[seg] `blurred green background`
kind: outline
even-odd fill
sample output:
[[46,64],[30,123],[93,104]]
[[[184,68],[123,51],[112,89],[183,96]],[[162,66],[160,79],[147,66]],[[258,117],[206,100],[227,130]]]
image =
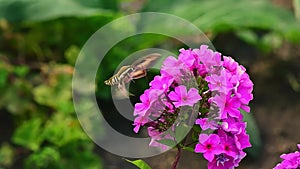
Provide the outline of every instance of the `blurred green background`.
[[[148,0],[0,0],[0,161],[0,168],[73,169],[81,168],[90,169],[109,168],[106,156],[94,144],[82,130],[73,108],[71,88],[72,75],[77,56],[81,48],[90,36],[102,26],[117,18],[133,13],[149,11],[154,12],[163,12],[179,16],[193,23],[206,34],[218,50],[226,55],[232,55],[249,70],[257,75],[263,72],[274,72],[263,68],[264,64],[257,66],[258,62],[265,59],[268,64],[275,60],[289,67],[289,63],[298,63],[299,56],[300,28],[300,0],[289,1],[245,0],[167,0],[160,1]],[[105,68],[97,78],[97,90],[96,95],[99,101],[111,104],[110,88],[103,85],[103,81],[110,77],[119,63],[128,55],[138,50],[155,47],[170,50],[176,53],[184,45],[170,38],[160,35],[146,34],[132,37],[124,40],[112,48],[103,61]],[[287,71],[286,72],[278,71],[282,81],[286,81],[286,87],[296,94],[300,89],[299,79],[300,75],[297,71]],[[260,149],[259,134],[256,129],[252,131],[254,139],[252,143]],[[116,164],[115,168],[121,168],[123,164]],[[252,155],[257,156],[258,149]],[[142,84],[144,89],[146,84]]]

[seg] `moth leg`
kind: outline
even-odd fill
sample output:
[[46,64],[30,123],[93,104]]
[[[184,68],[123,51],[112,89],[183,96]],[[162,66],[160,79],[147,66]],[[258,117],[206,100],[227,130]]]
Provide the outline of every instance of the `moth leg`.
[[115,96],[119,99],[124,99],[128,98],[131,94],[130,94],[128,90],[127,92],[126,86],[124,81],[120,81],[118,85],[116,90],[115,91]]
[[128,74],[127,76],[129,80],[128,81],[128,82],[132,82],[135,83],[134,79],[136,79],[134,77]]
[[148,83],[149,81],[149,79],[147,75],[147,70],[145,69],[143,70],[144,74],[144,75],[146,79]]

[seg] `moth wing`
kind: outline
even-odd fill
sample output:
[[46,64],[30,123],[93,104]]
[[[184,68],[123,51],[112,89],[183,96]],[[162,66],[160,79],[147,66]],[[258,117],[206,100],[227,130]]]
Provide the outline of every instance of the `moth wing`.
[[130,76],[131,72],[130,74],[126,76],[122,79],[122,83],[123,82],[126,84],[130,82],[133,78],[131,78],[131,74]]
[[124,83],[120,83],[117,87],[114,87],[113,92],[112,94],[113,98],[118,99],[128,99],[129,97],[130,96],[134,94],[129,93],[129,92],[126,85]]
[[161,58],[161,54],[157,53],[153,53],[148,55],[147,55],[135,61],[132,65],[132,67],[133,67],[135,71],[144,70],[149,68],[153,66],[157,61],[160,56]]
[[131,78],[134,79],[138,79],[143,77],[146,76],[146,70],[140,69],[142,70],[138,70],[131,73]]
[[138,79],[146,76],[146,70],[141,69],[141,70],[134,71],[129,74],[125,77],[124,77],[122,81],[126,84],[128,83],[133,79]]
[[118,71],[116,74],[119,76],[121,74],[127,69],[131,67],[128,65],[124,66],[122,66]]

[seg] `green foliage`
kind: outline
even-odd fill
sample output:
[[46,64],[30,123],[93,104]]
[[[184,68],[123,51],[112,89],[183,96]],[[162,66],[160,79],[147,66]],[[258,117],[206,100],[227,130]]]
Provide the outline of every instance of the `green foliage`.
[[177,126],[176,129],[175,133],[175,137],[177,141],[184,139],[185,137],[188,133],[190,129],[190,127],[183,125],[179,125],[181,126]]
[[46,124],[44,130],[42,134],[46,140],[53,144],[58,146],[59,147],[63,146],[69,143],[70,142],[78,140],[89,140],[87,136],[80,130],[77,130],[81,127],[77,119],[72,117],[65,116],[60,113],[56,113]]
[[11,167],[12,163],[13,165],[13,160],[14,154],[13,147],[7,143],[5,143],[1,145],[0,150],[0,169],[1,167],[1,166],[6,167],[6,168]]
[[[161,1],[159,6],[156,1],[149,1],[144,10],[149,11],[167,12],[186,19],[190,21],[198,27],[204,32],[211,33],[215,36],[220,33],[229,32],[237,33],[239,37],[247,42],[250,40],[251,44],[256,44],[255,46],[264,50],[264,47],[272,48],[279,46],[277,45],[273,46],[269,42],[264,40],[264,35],[258,35],[256,32],[260,30],[268,32],[265,35],[273,34],[279,37],[281,43],[285,39],[294,42],[300,42],[300,23],[296,21],[293,13],[282,8],[274,6],[267,0],[256,1],[242,0],[237,1],[235,0],[225,0],[221,1],[217,0],[203,0],[199,1],[193,0],[167,0],[162,2]],[[245,33],[241,34],[240,31],[247,31],[247,37]],[[260,47],[262,43],[263,47]]]
[[156,141],[164,145],[171,147],[175,147],[177,143],[176,142],[175,140],[171,139],[163,139],[158,141]]
[[194,149],[194,147],[185,147],[187,146],[183,147],[183,150],[186,150],[193,153],[195,152]]
[[17,144],[18,144],[27,148],[34,151],[39,149],[42,139],[40,136],[40,135],[42,128],[41,129],[42,122],[40,119],[36,118],[29,121],[24,122],[15,132],[13,138],[12,138],[14,143]]
[[20,21],[43,21],[53,19],[60,17],[74,16],[78,17],[82,17],[94,15],[111,15],[112,13],[111,9],[104,9],[104,1],[100,1],[88,0],[84,1],[76,0],[66,0],[62,1],[60,0],[45,0],[41,1],[37,0],[10,0],[12,1],[0,0],[0,17],[6,18],[7,20],[15,22]]
[[77,57],[78,56],[80,52],[80,48],[74,45],[70,46],[65,52],[65,57],[66,59],[70,65],[75,65]]
[[139,168],[142,169],[151,169],[151,168],[145,161],[138,159],[140,160],[135,160],[133,161],[126,159],[126,161],[133,164]]
[[[39,72],[36,72],[33,68],[28,65],[14,65],[7,56],[2,59],[6,62],[1,62],[0,65],[2,72],[3,82],[0,89],[2,93],[0,105],[2,109],[6,109],[11,113],[17,115],[15,121],[21,125],[16,125],[16,129],[13,134],[11,141],[19,147],[30,152],[24,159],[24,168],[60,168],[64,169],[73,168],[84,168],[97,169],[101,168],[101,162],[98,156],[93,153],[94,144],[83,131],[76,117],[72,103],[71,92],[71,82],[73,70],[73,66],[53,62],[49,64],[40,63]],[[3,145],[0,151],[0,166],[10,167],[13,166],[14,158],[18,158],[14,148],[15,147]]]
[[26,66],[16,66],[15,65],[14,70],[13,72],[19,77],[23,77],[22,78],[26,76],[29,71],[29,68]]
[[60,156],[59,152],[55,149],[51,147],[44,147],[43,149],[34,153],[28,157],[25,164],[25,168],[40,168],[38,169],[47,168],[60,168],[59,165]]
[[0,67],[0,88],[4,87],[5,86],[8,74],[7,70],[3,68]]
[[0,101],[0,108],[4,107],[12,113],[15,114],[21,114],[27,111],[32,109],[31,97],[31,93],[32,85],[30,82],[22,80],[21,78],[25,77],[25,76],[28,72],[28,68],[25,66],[14,66],[9,63],[5,62],[0,62],[0,90],[1,94]]
[[297,18],[299,22],[300,18],[300,0],[293,0],[293,4],[296,18]]
[[45,65],[41,68],[48,77],[47,82],[38,86],[33,89],[33,93],[35,101],[42,105],[48,106],[53,108],[58,111],[60,111],[64,113],[69,113],[74,112],[73,107],[73,105],[71,101],[71,91],[72,83],[70,83],[72,79],[73,68],[71,66],[65,65],[55,65],[49,64],[51,65]]
[[[80,168],[95,169],[102,169],[101,161],[99,160],[99,156],[96,156],[98,155],[92,153],[93,151],[93,147],[95,147],[91,144],[90,143],[90,139],[89,141],[85,141],[79,142],[81,141],[72,142],[66,146],[62,147],[61,153],[65,158],[63,158],[63,162],[61,165],[63,169],[75,168],[82,169]],[[67,157],[72,157],[70,158],[66,158]]]
[[101,164],[97,156],[91,153],[93,147],[87,142],[83,142],[77,141],[75,142],[70,142],[66,145],[63,146],[58,149],[54,147],[45,147],[42,149],[33,153],[26,159],[25,168],[28,169],[35,168],[39,169],[54,168],[63,169],[76,168],[81,169],[79,168],[96,169],[102,169]]

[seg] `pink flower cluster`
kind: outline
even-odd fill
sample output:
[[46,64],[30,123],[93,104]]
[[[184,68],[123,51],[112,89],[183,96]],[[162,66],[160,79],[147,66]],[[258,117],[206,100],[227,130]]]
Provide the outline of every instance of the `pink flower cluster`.
[[246,133],[246,124],[240,111],[241,108],[247,112],[251,111],[248,105],[253,98],[252,92],[253,88],[253,84],[248,75],[245,68],[239,64],[230,57],[223,56],[219,53],[211,50],[206,45],[202,45],[199,49],[179,49],[180,53],[177,59],[171,56],[166,58],[161,69],[161,75],[157,76],[150,83],[150,88],[146,90],[140,98],[141,102],[135,105],[134,116],[136,116],[134,123],[135,127],[133,131],[138,132],[141,126],[147,126],[149,136],[152,138],[150,145],[165,148],[168,146],[161,144],[159,140],[167,138],[172,138],[172,134],[163,135],[164,131],[170,128],[174,131],[174,123],[181,113],[185,113],[191,115],[196,113],[197,118],[194,124],[200,126],[202,132],[196,134],[199,134],[199,142],[195,147],[194,151],[197,153],[203,153],[204,158],[208,160],[208,168],[214,169],[227,169],[236,167],[239,163],[247,154],[242,150],[250,146],[249,137]]
[[[297,152],[287,154],[283,154],[280,156],[283,160],[282,162],[276,165],[273,169],[299,169],[300,167],[300,153],[299,151],[295,151]],[[300,144],[297,144],[298,149],[300,150]]]
[[213,93],[208,101],[213,109],[214,108],[217,113],[212,113],[215,111],[211,111],[204,116],[196,120],[196,124],[199,124],[202,130],[204,131],[215,130],[211,135],[203,134],[199,134],[199,142],[195,148],[195,153],[203,153],[205,159],[209,160],[208,168],[213,168],[224,169],[236,167],[246,154],[243,150],[244,149],[251,146],[248,134],[247,136],[245,129],[247,124],[243,121],[243,117],[239,110],[242,109],[247,112],[251,111],[248,105],[253,98],[252,92],[253,88],[253,84],[245,70],[246,69],[229,57],[223,56],[223,61],[221,58],[221,54],[217,52],[213,52],[205,47],[201,46],[199,50],[193,50],[198,54],[200,61],[204,66],[207,73],[204,77],[208,84],[209,90]]

